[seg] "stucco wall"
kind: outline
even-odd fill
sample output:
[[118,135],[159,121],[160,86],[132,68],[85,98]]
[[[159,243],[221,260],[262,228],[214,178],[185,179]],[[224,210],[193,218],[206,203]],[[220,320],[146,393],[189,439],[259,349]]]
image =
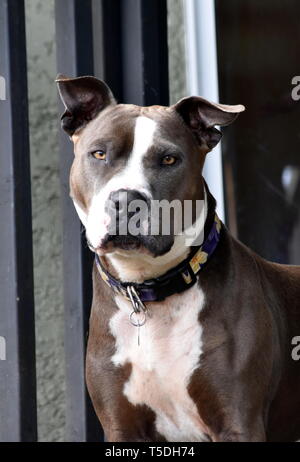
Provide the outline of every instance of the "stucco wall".
[[184,26],[183,3],[184,0],[168,0],[168,29],[169,51],[169,70],[170,92],[170,103],[173,104],[186,95],[186,84],[185,61],[185,47]]
[[[57,96],[54,81],[56,74],[54,9],[54,0],[25,0],[27,25],[28,59],[31,153],[34,255],[37,355],[39,441],[65,441],[65,411],[64,400],[65,390],[63,336],[62,251],[61,214],[60,208],[57,131],[58,122]],[[170,70],[171,103],[185,96],[183,21],[181,0],[168,0],[169,20]]]
[[65,389],[64,378],[63,323],[62,282],[62,258],[61,220],[59,198],[58,155],[57,137],[58,117],[56,88],[54,82],[56,71],[54,16],[54,0],[25,0],[27,25],[30,115],[30,130],[33,218],[34,262],[37,354],[38,408],[39,440],[44,441],[64,441],[64,393]]

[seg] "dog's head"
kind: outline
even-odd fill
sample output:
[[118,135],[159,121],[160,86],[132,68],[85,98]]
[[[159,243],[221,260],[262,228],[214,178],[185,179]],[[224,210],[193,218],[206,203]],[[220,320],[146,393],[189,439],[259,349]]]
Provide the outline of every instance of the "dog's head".
[[[162,255],[168,252],[174,243],[175,235],[184,229],[185,204],[191,203],[192,223],[197,219],[196,202],[203,201],[202,170],[206,154],[213,149],[220,140],[222,134],[214,127],[227,125],[233,122],[244,107],[240,105],[228,106],[213,103],[199,97],[187,97],[170,107],[155,106],[145,107],[123,104],[117,104],[111,91],[105,83],[93,77],[80,77],[73,80],[60,75],[57,80],[60,95],[66,109],[62,117],[62,126],[74,142],[75,157],[70,176],[71,195],[80,218],[85,227],[89,243],[100,255],[118,249],[146,252],[154,256]],[[169,226],[165,227],[163,221],[167,217],[162,210],[162,202],[169,211]],[[182,207],[178,214],[174,212],[177,206]]]

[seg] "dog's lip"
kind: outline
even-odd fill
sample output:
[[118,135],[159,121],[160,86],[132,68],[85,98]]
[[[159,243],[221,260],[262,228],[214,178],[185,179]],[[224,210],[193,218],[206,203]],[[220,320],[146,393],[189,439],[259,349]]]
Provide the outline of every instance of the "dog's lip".
[[116,241],[112,241],[114,247],[123,249],[124,250],[135,250],[141,247],[141,242],[136,239],[132,239],[130,238],[128,239],[122,240],[115,242]]
[[139,249],[142,245],[142,243],[138,236],[118,235],[110,235],[108,233],[102,241],[100,246],[96,250],[103,252],[111,251],[118,248],[124,250],[135,250]]

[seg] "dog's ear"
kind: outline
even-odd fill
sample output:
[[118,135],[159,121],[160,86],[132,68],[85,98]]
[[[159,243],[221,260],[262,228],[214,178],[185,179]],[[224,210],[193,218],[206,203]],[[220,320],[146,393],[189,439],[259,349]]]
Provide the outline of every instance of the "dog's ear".
[[58,75],[56,81],[61,99],[66,109],[61,118],[62,122],[62,128],[72,137],[76,131],[82,128],[89,122],[95,118],[104,108],[111,104],[117,104],[110,89],[104,82],[97,79],[95,77],[89,76],[74,78],[69,78],[62,75]]
[[170,109],[177,111],[184,121],[195,135],[200,145],[206,144],[208,150],[212,150],[220,140],[222,135],[220,131],[215,128],[216,125],[221,126],[225,126],[230,124],[238,117],[239,113],[244,111],[245,107],[242,105],[226,105],[214,103],[204,99],[205,98],[193,96],[195,97],[187,97],[182,99]]

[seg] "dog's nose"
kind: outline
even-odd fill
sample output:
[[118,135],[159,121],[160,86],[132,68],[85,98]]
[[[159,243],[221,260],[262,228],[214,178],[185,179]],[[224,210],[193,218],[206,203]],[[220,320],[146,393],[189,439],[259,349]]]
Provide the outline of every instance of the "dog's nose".
[[130,218],[140,211],[138,207],[129,212],[128,208],[131,202],[136,201],[142,201],[146,206],[147,202],[147,198],[143,194],[136,190],[130,190],[120,189],[122,190],[115,191],[110,194],[109,199],[110,203],[110,207],[114,207],[118,218],[126,217]]

